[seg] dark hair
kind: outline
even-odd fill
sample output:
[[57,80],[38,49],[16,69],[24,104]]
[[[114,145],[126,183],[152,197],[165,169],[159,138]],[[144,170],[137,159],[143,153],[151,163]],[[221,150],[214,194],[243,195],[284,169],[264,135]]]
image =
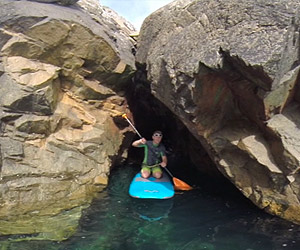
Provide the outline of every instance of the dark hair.
[[163,135],[161,131],[159,130],[157,130],[153,132],[153,135],[157,133],[158,134]]

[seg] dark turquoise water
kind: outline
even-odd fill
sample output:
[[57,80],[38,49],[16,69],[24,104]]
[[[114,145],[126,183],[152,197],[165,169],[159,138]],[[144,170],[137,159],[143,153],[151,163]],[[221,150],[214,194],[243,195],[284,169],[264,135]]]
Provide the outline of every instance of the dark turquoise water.
[[213,183],[206,178],[202,179],[201,186],[192,191],[177,194],[174,198],[167,200],[146,200],[134,199],[128,196],[128,189],[131,179],[138,170],[137,166],[123,166],[113,171],[107,190],[99,194],[92,206],[84,211],[78,231],[71,239],[60,243],[54,242],[33,241],[16,243],[0,247],[1,250],[7,249],[11,250],[15,249],[86,250],[201,250],[205,249],[212,250],[296,250],[300,250],[300,227],[291,223],[269,215],[256,208],[228,183],[224,182]]

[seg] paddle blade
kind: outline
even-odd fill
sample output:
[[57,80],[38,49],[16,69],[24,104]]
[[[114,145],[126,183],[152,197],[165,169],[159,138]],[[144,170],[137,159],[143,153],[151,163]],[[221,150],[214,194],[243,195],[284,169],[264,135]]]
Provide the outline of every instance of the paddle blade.
[[175,190],[179,190],[188,191],[194,189],[191,186],[184,182],[174,177],[173,176],[173,181]]

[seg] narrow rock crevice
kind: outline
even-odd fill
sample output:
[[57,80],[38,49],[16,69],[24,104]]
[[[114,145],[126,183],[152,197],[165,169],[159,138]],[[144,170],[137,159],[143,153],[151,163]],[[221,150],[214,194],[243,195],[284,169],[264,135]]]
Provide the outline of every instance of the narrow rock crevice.
[[[163,144],[166,146],[169,163],[168,165],[170,169],[176,173],[193,182],[193,184],[198,185],[197,178],[193,178],[193,175],[206,175],[213,179],[224,178],[219,171],[199,141],[190,133],[186,127],[163,103],[153,96],[151,92],[150,84],[146,79],[146,73],[145,68],[140,64],[136,73],[132,81],[131,86],[127,91],[128,104],[133,116],[132,118],[139,133],[148,140],[151,140],[151,137],[154,130],[161,130],[163,133]],[[143,155],[143,151],[132,147],[129,148],[128,159],[132,162],[141,163]],[[140,138],[136,135],[133,140]]]

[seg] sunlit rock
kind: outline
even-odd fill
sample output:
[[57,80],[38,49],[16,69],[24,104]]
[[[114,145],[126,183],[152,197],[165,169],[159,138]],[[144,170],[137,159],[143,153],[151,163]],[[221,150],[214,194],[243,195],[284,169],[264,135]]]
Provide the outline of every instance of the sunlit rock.
[[[0,56],[0,157],[0,234],[38,234],[37,238],[47,238],[53,240],[65,240],[75,231],[82,207],[89,203],[96,193],[106,186],[111,166],[123,160],[126,154],[123,138],[127,127],[115,123],[127,109],[125,94],[127,84],[135,70],[134,49],[135,44],[129,34],[130,27],[125,30],[108,15],[104,17],[105,9],[100,13],[82,8],[76,1],[16,1],[0,0],[0,7]],[[95,6],[100,6],[98,1],[94,1]],[[69,216],[64,214],[66,210],[70,212]]]

